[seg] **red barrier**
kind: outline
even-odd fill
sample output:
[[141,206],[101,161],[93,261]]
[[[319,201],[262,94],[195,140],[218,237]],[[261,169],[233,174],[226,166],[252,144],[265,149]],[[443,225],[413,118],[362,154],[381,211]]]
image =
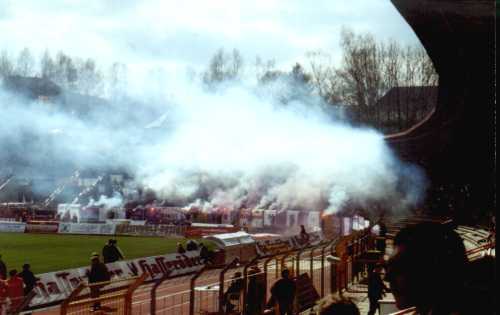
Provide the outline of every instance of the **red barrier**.
[[25,233],[57,233],[58,231],[59,226],[59,222],[53,221],[30,221],[26,224]]

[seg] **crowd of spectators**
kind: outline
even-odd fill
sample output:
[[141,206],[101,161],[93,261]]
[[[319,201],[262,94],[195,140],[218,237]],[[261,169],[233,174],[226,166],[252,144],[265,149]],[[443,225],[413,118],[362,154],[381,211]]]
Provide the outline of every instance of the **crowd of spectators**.
[[0,254],[0,314],[3,314],[8,311],[16,310],[23,302],[26,296],[28,296],[35,286],[38,280],[34,275],[29,264],[24,264],[22,267],[22,272],[18,273],[17,269],[12,269],[9,271],[7,277],[7,267]]

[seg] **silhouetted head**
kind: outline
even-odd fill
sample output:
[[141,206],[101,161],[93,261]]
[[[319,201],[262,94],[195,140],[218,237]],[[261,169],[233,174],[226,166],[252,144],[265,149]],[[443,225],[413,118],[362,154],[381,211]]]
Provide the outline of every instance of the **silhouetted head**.
[[403,228],[394,238],[394,252],[388,263],[386,278],[390,283],[398,308],[402,309],[415,305],[420,312],[425,313],[432,309],[453,310],[457,303],[457,297],[462,293],[467,262],[463,241],[457,233],[448,227],[435,223],[423,223]]
[[11,278],[16,276],[17,274],[17,270],[15,269],[13,269],[9,271],[9,275]]
[[29,270],[30,268],[30,264],[25,264],[22,266],[23,270]]
[[98,253],[94,252],[91,255],[90,259],[92,264],[96,264],[99,263],[100,260],[99,259],[100,257]]
[[326,307],[322,309],[320,315],[360,315],[360,312],[357,306],[351,300],[347,299],[340,299],[342,300],[335,301]]
[[283,269],[281,272],[282,279],[283,278],[288,279],[290,274],[290,273],[288,269]]

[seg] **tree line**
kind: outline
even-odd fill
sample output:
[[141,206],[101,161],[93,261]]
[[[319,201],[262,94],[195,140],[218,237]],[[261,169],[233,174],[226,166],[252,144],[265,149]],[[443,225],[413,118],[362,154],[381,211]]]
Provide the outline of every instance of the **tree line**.
[[36,58],[29,48],[24,48],[15,56],[11,56],[6,50],[2,50],[0,54],[0,78],[4,78],[10,76],[37,77],[49,79],[64,89],[80,93],[84,95],[99,96],[115,96],[124,92],[127,80],[127,69],[126,65],[116,62],[112,64],[108,69],[103,70],[97,65],[96,61],[90,58],[84,59],[70,56],[60,50],[54,57],[47,49],[39,58]]
[[[307,52],[305,64],[295,63],[289,71],[277,68],[275,60],[265,60],[257,56],[253,62],[247,64],[239,50],[225,51],[222,47],[211,57],[205,70],[196,75],[208,90],[215,90],[224,83],[239,81],[254,75],[261,88],[280,80],[287,80],[289,89],[281,92],[280,99],[283,103],[298,99],[305,102],[319,98],[326,104],[344,110],[355,124],[372,126],[384,132],[396,132],[409,127],[420,120],[431,109],[435,101],[435,93],[431,93],[439,81],[433,65],[423,47],[419,45],[403,45],[393,40],[379,41],[371,33],[356,33],[349,29],[344,28],[341,32],[340,46],[341,60],[339,64],[334,64],[332,54],[321,51]],[[0,54],[0,78],[11,75],[35,76],[49,79],[65,89],[88,95],[112,98],[126,93],[127,77],[127,66],[121,63],[115,62],[104,71],[92,58],[85,59],[72,57],[61,51],[54,56],[46,50],[37,60],[28,48],[24,48],[17,56],[10,56],[4,49]],[[385,94],[392,96],[384,102],[380,101]]]
[[[341,61],[339,65],[334,65],[332,55],[326,52],[317,51],[307,52],[307,64],[297,63],[288,71],[277,69],[274,60],[262,60],[259,56],[250,67],[258,82],[264,84],[284,78],[292,82],[290,94],[302,95],[307,97],[318,96],[327,104],[345,110],[354,123],[371,126],[386,132],[395,132],[409,127],[424,117],[435,103],[435,88],[438,83],[438,76],[424,48],[419,45],[402,45],[394,40],[377,41],[371,33],[357,34],[348,28],[341,31]],[[220,48],[212,57],[202,76],[204,84],[211,89],[219,84],[228,81],[240,80],[248,71],[240,52],[235,49],[230,53]],[[381,98],[395,88],[386,102],[381,102]]]

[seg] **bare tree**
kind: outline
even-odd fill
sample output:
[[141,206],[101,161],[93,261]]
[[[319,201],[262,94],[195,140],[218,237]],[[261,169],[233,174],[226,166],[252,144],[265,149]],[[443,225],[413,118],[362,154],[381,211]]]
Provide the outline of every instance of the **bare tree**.
[[115,62],[110,67],[108,72],[107,83],[107,93],[110,98],[115,99],[121,97],[125,92],[126,87],[127,83],[127,66],[121,63]]
[[256,56],[254,67],[254,71],[258,82],[261,82],[267,73],[269,73],[275,70],[275,65],[276,63],[274,59],[270,59],[265,61],[260,57]]
[[[431,62],[422,46],[410,45],[403,47],[393,40],[385,42],[375,40],[371,34],[357,34],[347,29],[343,29],[341,34],[342,62],[339,68],[335,72],[338,83],[336,89],[343,103],[349,106],[358,122],[382,128],[390,128],[395,122],[399,130],[406,128],[417,122],[427,109],[422,109],[429,95],[415,96],[415,91],[429,94],[429,89],[425,87],[437,85],[437,75]],[[325,96],[325,88],[322,84],[327,76],[324,65],[319,66],[313,62],[311,65],[313,80],[320,94]],[[393,88],[396,88],[391,95],[391,104],[380,105],[378,100]],[[405,93],[399,94],[404,89]]]
[[226,81],[235,80],[239,79],[242,73],[243,69],[243,59],[241,55],[237,49],[233,49],[232,54],[227,54],[222,47],[214,54],[210,60],[208,68],[203,74],[203,81],[208,87],[213,87],[219,83]]
[[90,58],[80,63],[79,61],[77,70],[78,74],[78,88],[82,94],[87,95],[100,95],[102,92],[102,74],[99,69],[98,69],[94,60]]
[[311,80],[310,82],[320,97],[322,97],[328,104],[336,105],[341,102],[339,95],[339,80],[332,62],[330,54],[318,51],[308,52],[306,55],[309,61],[310,74]]
[[6,77],[12,74],[14,70],[14,67],[7,51],[3,49],[0,55],[0,77]]
[[56,56],[54,64],[54,74],[53,78],[56,83],[65,88],[70,88],[75,89],[78,78],[78,72],[76,67],[71,57],[67,55],[60,51]]
[[43,78],[46,78],[52,80],[56,77],[56,66],[54,61],[50,55],[49,51],[47,49],[43,54],[40,59],[40,73]]
[[373,107],[382,94],[383,90],[381,71],[381,61],[382,57],[374,37],[370,34],[357,35],[348,29],[343,29],[341,33],[341,45],[343,52],[342,64],[336,73],[340,80],[340,89],[342,98],[347,105],[355,106],[357,119],[361,121],[372,122],[372,117]]
[[16,74],[23,76],[30,76],[34,74],[34,66],[35,64],[34,59],[29,49],[25,48],[20,51],[20,52],[17,59],[16,66],[15,70]]

